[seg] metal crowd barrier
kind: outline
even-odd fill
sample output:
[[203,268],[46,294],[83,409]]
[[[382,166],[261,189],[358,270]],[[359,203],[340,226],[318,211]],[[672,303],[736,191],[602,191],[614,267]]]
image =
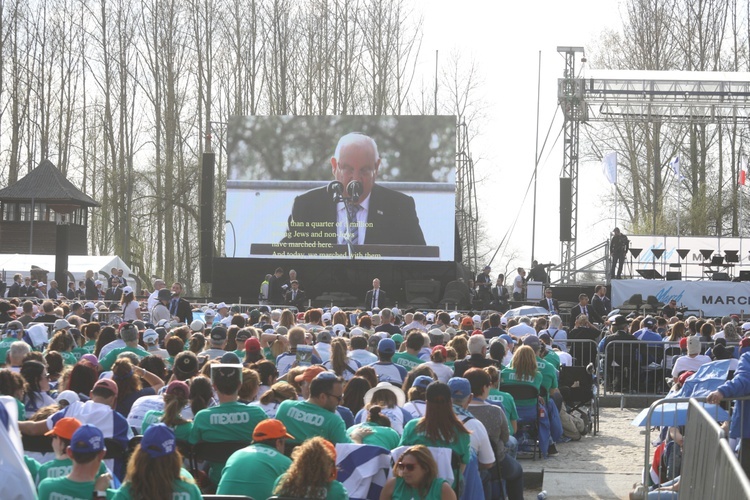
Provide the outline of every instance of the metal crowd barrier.
[[[716,498],[737,499],[750,498],[750,482],[733,450],[735,440],[727,440],[725,432],[716,420],[731,420],[732,402],[750,400],[750,396],[733,399],[724,399],[720,405],[713,406],[709,409],[704,408],[705,398],[664,398],[653,403],[649,409],[646,418],[644,465],[642,476],[643,484],[648,485],[651,466],[651,425],[674,427],[684,426],[684,440],[680,472],[679,499],[684,500]],[[722,408],[729,408],[725,416]]]
[[[670,376],[676,356],[681,356],[679,342],[613,340],[606,345],[604,353],[600,353],[601,365],[599,366],[602,379],[604,396],[614,393],[657,397],[667,395],[669,387],[665,379]],[[702,343],[703,352],[714,345],[713,343]],[[728,343],[727,347],[738,347],[738,343]]]

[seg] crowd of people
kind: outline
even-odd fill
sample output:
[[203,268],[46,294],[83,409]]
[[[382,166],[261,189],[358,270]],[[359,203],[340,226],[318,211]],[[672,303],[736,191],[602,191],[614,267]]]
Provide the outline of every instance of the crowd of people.
[[[561,366],[592,366],[612,341],[677,342],[684,352],[674,357],[671,372],[677,382],[713,359],[731,359],[740,375],[744,351],[750,350],[750,325],[729,316],[716,321],[668,314],[630,318],[614,315],[595,326],[590,317],[597,310],[582,298],[573,324],[565,326],[550,293],[544,300],[550,316],[507,318],[487,310],[484,315],[441,310],[424,313],[385,307],[386,297],[377,280],[368,295],[372,308],[348,310],[335,307],[297,312],[293,308],[243,307],[223,303],[191,304],[181,296],[182,286],[156,281],[156,290],[141,299],[117,281],[109,288],[123,288],[119,299],[111,302],[15,295],[0,299],[0,361],[0,420],[9,434],[16,428],[27,440],[44,435],[52,437],[50,448],[23,450],[25,472],[38,498],[52,498],[55,491],[77,498],[198,498],[204,493],[247,495],[252,497],[343,498],[366,482],[343,473],[343,464],[355,460],[346,445],[365,446],[387,456],[390,472],[379,479],[376,468],[366,483],[375,486],[361,497],[386,499],[523,498],[523,466],[519,458],[537,449],[543,459],[558,454],[557,446],[579,438],[590,426],[567,407],[559,376]],[[241,444],[223,459],[193,460],[188,456],[203,443]],[[713,397],[730,397],[742,392],[736,383]],[[534,388],[535,398],[516,397],[518,387]],[[107,456],[107,446],[131,451]],[[598,286],[593,301],[601,301],[606,289]],[[288,286],[294,300],[299,286]],[[20,293],[21,278],[11,292]]]
[[[393,457],[388,481],[373,478],[378,498],[523,498],[523,468],[517,457],[537,443],[542,457],[557,455],[557,445],[568,441],[559,416],[566,411],[557,383],[560,364],[573,362],[561,343],[552,343],[561,319],[505,319],[495,312],[484,317],[451,311],[403,312],[396,308],[376,307],[372,310],[310,309],[303,313],[261,305],[250,309],[224,304],[191,305],[180,297],[182,286],[161,284],[126,318],[134,293],[124,289],[117,308],[105,303],[12,296],[0,300],[0,322],[2,326],[0,384],[6,410],[24,437],[53,436],[49,450],[25,450],[25,465],[39,498],[49,498],[52,491],[69,491],[71,498],[168,498],[199,498],[202,492],[247,495],[257,499],[275,495],[304,498],[348,498],[347,481],[338,482],[337,454],[345,444],[366,445]],[[203,443],[245,443],[225,460],[185,461],[180,452]],[[502,388],[515,385],[534,386],[540,393],[539,399],[517,400]],[[130,455],[106,455],[107,445],[131,450]],[[542,414],[538,431],[520,425]],[[384,303],[385,292],[375,291],[369,300]]]

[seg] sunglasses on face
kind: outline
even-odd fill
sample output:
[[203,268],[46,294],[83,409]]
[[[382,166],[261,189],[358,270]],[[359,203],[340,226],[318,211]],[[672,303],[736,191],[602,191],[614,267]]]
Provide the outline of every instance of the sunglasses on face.
[[399,470],[403,471],[404,470],[411,472],[415,470],[416,464],[399,462],[398,465]]

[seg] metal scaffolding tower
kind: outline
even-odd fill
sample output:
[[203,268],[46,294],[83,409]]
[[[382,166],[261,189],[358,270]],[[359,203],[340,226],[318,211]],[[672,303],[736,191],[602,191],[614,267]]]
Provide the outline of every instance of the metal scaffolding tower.
[[564,77],[558,80],[558,102],[564,114],[564,147],[562,177],[571,179],[571,240],[561,241],[560,283],[575,283],[577,271],[582,270],[577,264],[578,202],[579,126],[582,122],[650,122],[704,124],[733,123],[750,123],[750,73],[626,71],[627,78],[622,77],[623,72],[601,71],[594,77],[583,79],[575,75],[576,54],[585,54],[582,47],[561,46],[556,49],[565,59]]
[[585,50],[581,47],[558,47],[557,51],[564,55],[565,61],[564,77],[559,81],[558,90],[558,102],[564,112],[564,157],[561,177],[571,179],[571,222],[570,239],[561,242],[561,284],[574,283],[576,279],[575,261],[577,250],[577,240],[578,182],[579,144],[579,127],[581,121],[586,121],[586,108],[581,89],[582,85],[581,80],[576,78],[575,69],[576,54],[582,54]]
[[473,272],[477,272],[477,229],[478,215],[473,163],[469,147],[469,137],[466,123],[460,123],[457,128],[456,211],[456,220],[462,253],[462,262]]

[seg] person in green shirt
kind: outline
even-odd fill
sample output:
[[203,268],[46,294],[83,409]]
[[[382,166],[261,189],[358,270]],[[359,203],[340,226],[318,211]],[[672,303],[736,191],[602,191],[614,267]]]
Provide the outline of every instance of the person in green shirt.
[[15,320],[7,323],[4,332],[5,337],[0,340],[0,363],[5,363],[8,351],[13,343],[18,341],[22,341],[24,333],[24,325],[19,321]]
[[113,500],[149,499],[180,500],[198,500],[202,498],[200,490],[188,472],[182,469],[182,456],[176,448],[175,432],[164,423],[159,423],[148,428],[129,461],[127,472],[123,485],[114,494]]
[[361,439],[363,445],[364,444],[379,446],[389,450],[395,449],[398,445],[400,438],[398,432],[391,428],[391,423],[389,418],[381,413],[381,407],[377,405],[373,405],[368,410],[367,422],[350,427],[347,431],[347,435],[351,436],[356,433],[361,428],[367,428],[372,432]]
[[500,380],[500,372],[495,366],[484,367],[484,371],[490,376],[491,384],[489,395],[487,398],[490,401],[500,402],[502,405],[507,417],[511,439],[513,439],[517,429],[518,412],[515,401],[509,393],[501,391],[497,388]]
[[470,436],[468,431],[463,424],[456,416],[453,409],[451,391],[448,385],[440,382],[432,382],[426,389],[426,409],[424,418],[410,420],[406,425],[399,446],[407,446],[419,444],[431,447],[451,448],[461,459],[461,473],[470,460],[471,456]]
[[402,365],[408,372],[426,361],[419,358],[419,354],[424,344],[424,338],[420,331],[413,331],[406,337],[406,352],[398,352],[393,355],[392,360],[393,364]]
[[[254,430],[258,423],[267,418],[265,412],[257,406],[249,406],[238,402],[238,394],[242,379],[242,364],[224,364],[220,363],[212,365],[211,376],[214,388],[218,394],[219,405],[201,410],[195,415],[189,439],[190,444],[202,442],[245,441],[249,443]],[[214,485],[218,485],[224,463],[211,463],[211,469],[209,476]],[[235,356],[229,353],[224,356]]]
[[545,390],[544,393],[544,405],[549,419],[551,436],[553,441],[550,445],[551,454],[557,454],[555,443],[569,441],[569,438],[564,438],[563,433],[562,423],[559,415],[559,411],[562,406],[562,396],[558,388],[558,371],[554,367],[552,363],[541,357],[546,350],[546,346],[537,337],[529,336],[524,339],[524,345],[530,345],[534,350],[537,362],[538,370],[543,376],[542,386]]
[[341,500],[348,500],[349,496],[344,486],[336,480],[337,474],[335,445],[326,439],[319,437],[314,437],[306,441],[292,452],[292,463],[287,472],[279,477],[274,484],[273,493],[279,496],[312,499]]
[[134,327],[130,328],[123,327],[120,332],[121,338],[125,343],[125,347],[117,348],[113,349],[104,356],[99,362],[102,371],[107,371],[111,369],[118,357],[123,352],[134,352],[139,358],[139,359],[149,355],[149,353],[138,345],[138,338],[139,334],[138,329]]
[[71,441],[65,453],[73,462],[71,473],[66,476],[58,477],[48,477],[40,482],[38,488],[38,500],[49,500],[53,498],[64,498],[68,500],[90,500],[95,497],[94,492],[104,492],[111,482],[110,474],[101,474],[100,469],[106,450],[104,446],[104,437],[101,430],[89,424],[79,426],[71,437]]
[[[515,352],[510,366],[501,372],[501,387],[507,390],[514,385],[523,385],[532,386],[539,390],[542,385],[543,377],[537,369],[537,358],[532,347],[528,345],[522,345]],[[538,415],[539,427],[538,438],[542,456],[546,458],[551,445],[550,440],[550,419],[542,398],[535,399],[515,400],[518,412],[519,420],[526,422],[536,421]],[[556,450],[552,448],[553,455]]]
[[323,371],[316,376],[310,383],[310,393],[308,399],[303,401],[287,400],[282,402],[277,411],[276,418],[282,422],[294,437],[291,442],[298,445],[311,437],[320,436],[335,444],[340,443],[351,443],[352,441],[346,433],[346,428],[343,420],[336,411],[338,405],[343,399],[343,380],[332,373]]
[[294,439],[287,431],[283,423],[274,419],[266,419],[257,425],[253,433],[253,444],[232,454],[223,469],[217,492],[218,495],[245,495],[250,492],[256,498],[267,498],[273,495],[273,489],[277,479],[286,472],[292,464],[292,460],[283,454],[285,447],[286,439]]
[[174,430],[177,440],[189,441],[193,426],[192,422],[184,419],[181,415],[183,408],[185,408],[189,401],[189,387],[185,382],[177,380],[173,380],[167,387],[163,397],[164,401],[164,411],[152,410],[147,411],[143,419],[140,432],[144,433],[152,425],[161,422],[165,424]]
[[[66,476],[71,473],[73,466],[72,460],[67,456],[66,452],[75,431],[81,426],[81,422],[77,419],[70,417],[64,417],[56,422],[52,430],[48,431],[45,435],[52,436],[52,447],[55,454],[54,459],[39,466],[34,476],[36,485],[48,477],[54,478]],[[107,467],[102,461],[99,470],[99,475],[107,473]]]
[[393,471],[393,477],[387,481],[380,495],[380,500],[411,500],[417,498],[424,500],[456,500],[456,494],[446,481],[438,477],[438,467],[429,449],[421,445],[415,445],[405,451],[394,466]]

